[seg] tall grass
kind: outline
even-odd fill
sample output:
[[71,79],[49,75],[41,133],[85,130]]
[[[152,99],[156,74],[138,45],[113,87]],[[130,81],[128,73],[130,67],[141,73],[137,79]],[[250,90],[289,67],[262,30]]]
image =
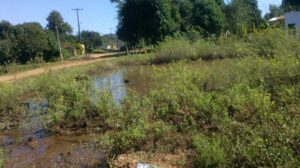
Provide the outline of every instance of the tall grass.
[[253,34],[246,39],[238,39],[234,37],[221,37],[217,39],[210,39],[193,41],[189,41],[184,38],[174,39],[168,39],[160,44],[157,48],[154,58],[152,60],[153,63],[167,63],[184,59],[189,60],[194,60],[199,59],[208,60],[230,58],[240,58],[248,56],[258,56],[268,58],[272,58],[281,56],[292,55],[299,55],[300,49],[300,45],[298,40],[293,36],[286,36],[284,31],[279,29],[270,29],[265,32]]

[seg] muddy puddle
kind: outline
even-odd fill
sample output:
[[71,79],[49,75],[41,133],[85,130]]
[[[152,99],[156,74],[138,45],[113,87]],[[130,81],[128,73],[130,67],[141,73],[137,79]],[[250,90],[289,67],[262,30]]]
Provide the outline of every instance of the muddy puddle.
[[47,115],[48,104],[46,100],[29,100],[21,104],[25,107],[24,108],[26,115],[18,124],[18,128],[10,128],[10,126],[6,126],[0,133],[0,144],[3,151],[3,167],[6,168],[46,167],[94,167],[92,166],[101,167],[108,167],[105,163],[105,155],[96,145],[96,139],[100,136],[95,134],[75,135],[71,133],[68,135],[64,135],[48,131],[43,125],[42,116]]
[[143,66],[132,66],[134,67],[126,68],[121,68],[117,70],[112,71],[93,76],[93,80],[95,87],[99,90],[104,90],[109,91],[112,95],[114,99],[115,103],[120,103],[125,96],[129,93],[135,93],[141,96],[142,96],[149,92],[149,89],[153,87],[153,82],[151,78],[151,67]]
[[[94,167],[107,167],[105,153],[95,144],[100,135],[91,133],[91,134],[78,135],[70,133],[60,134],[47,131],[43,124],[42,116],[47,114],[48,105],[47,100],[31,98],[22,104],[22,105],[26,111],[26,116],[18,123],[19,127],[15,129],[13,126],[2,124],[3,125],[0,132],[0,144],[2,148],[4,157],[3,164],[4,168],[8,168],[43,167]],[[130,92],[134,92],[142,95],[148,92],[150,85],[150,74],[149,67],[133,67],[126,69],[123,68],[109,72],[101,73],[97,75],[92,75],[92,81],[97,90],[105,89],[111,93],[116,103],[121,103],[122,99]]]

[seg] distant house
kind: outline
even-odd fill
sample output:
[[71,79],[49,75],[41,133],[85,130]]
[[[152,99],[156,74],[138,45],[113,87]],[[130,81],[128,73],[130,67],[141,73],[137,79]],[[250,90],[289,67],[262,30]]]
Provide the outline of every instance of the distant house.
[[106,50],[118,50],[118,48],[116,44],[104,44],[99,48]]
[[280,16],[278,17],[274,17],[269,20],[269,22],[280,22],[284,21],[285,16],[284,18],[284,16]]
[[285,23],[284,22],[285,18],[284,20],[285,17],[284,16],[280,16],[278,17],[274,17],[269,20],[270,25],[273,26],[278,26],[279,27],[284,26]]
[[286,13],[284,17],[285,21],[285,25],[286,33],[288,34],[292,34],[290,33],[295,34],[299,39],[300,37],[300,11],[294,11]]

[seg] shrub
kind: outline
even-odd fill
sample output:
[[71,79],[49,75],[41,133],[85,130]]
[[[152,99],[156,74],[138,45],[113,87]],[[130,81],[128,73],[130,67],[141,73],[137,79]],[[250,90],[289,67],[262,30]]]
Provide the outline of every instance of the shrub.
[[253,35],[249,42],[250,42],[252,46],[254,51],[260,56],[270,58],[279,57],[277,56],[295,55],[299,55],[300,49],[299,41],[292,36],[286,36],[285,32],[283,30],[279,29],[270,29],[265,32],[261,33],[257,33]]
[[27,93],[30,93],[30,88],[25,89],[24,87],[26,87],[28,85],[20,86],[15,86],[12,84],[2,84],[0,88],[0,114],[1,118],[6,120],[8,118],[17,119],[21,113],[22,111],[22,107],[20,106],[23,100],[20,97]]
[[151,61],[154,63],[158,64],[165,63],[169,63],[173,61],[177,61],[183,59],[192,59],[196,57],[195,49],[193,47],[189,41],[184,39],[179,40],[175,39],[169,39],[164,42],[160,43],[158,47],[153,60]]
[[230,100],[230,112],[232,117],[237,121],[246,123],[251,122],[254,124],[259,124],[257,123],[263,122],[270,112],[272,108],[272,104],[270,96],[271,95],[267,93],[258,88],[259,89],[253,89],[249,88],[249,86],[241,84],[235,86],[231,89],[228,92],[228,96]]
[[196,135],[192,138],[194,149],[195,147],[196,155],[194,159],[196,168],[197,167],[204,167],[208,168],[209,167],[217,167],[222,165],[226,163],[226,156],[225,152],[222,148],[220,144],[221,144],[220,140],[219,140],[216,138],[208,138],[207,136],[199,134],[200,135]]
[[112,150],[110,153],[116,154],[120,154],[130,150],[137,151],[141,150],[141,148],[146,141],[147,136],[146,131],[143,127],[139,126],[135,127],[133,127],[127,128],[127,129],[111,135],[110,140],[111,138],[111,146]]
[[41,76],[38,80],[36,86],[43,96],[48,100],[49,106],[49,111],[52,118],[51,120],[58,123],[63,122],[71,122],[71,125],[76,124],[73,126],[84,124],[87,116],[88,116],[89,112],[93,111],[95,107],[94,106],[91,101],[92,90],[91,86],[90,81],[83,78],[77,78],[77,80],[75,75],[70,74],[67,76],[61,75],[57,75],[50,73]]

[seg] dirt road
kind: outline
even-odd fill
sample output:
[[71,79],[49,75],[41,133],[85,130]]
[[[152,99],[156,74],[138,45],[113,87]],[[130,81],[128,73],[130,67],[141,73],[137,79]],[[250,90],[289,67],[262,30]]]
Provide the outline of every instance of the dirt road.
[[9,82],[17,80],[34,76],[44,73],[48,72],[50,70],[57,70],[69,68],[77,66],[89,64],[94,63],[100,61],[104,61],[112,58],[112,57],[117,55],[119,53],[107,53],[103,54],[94,54],[89,56],[88,58],[80,60],[68,61],[63,62],[65,63],[60,63],[44,67],[34,69],[21,72],[16,72],[18,73],[5,75],[0,76],[0,83],[7,82]]

